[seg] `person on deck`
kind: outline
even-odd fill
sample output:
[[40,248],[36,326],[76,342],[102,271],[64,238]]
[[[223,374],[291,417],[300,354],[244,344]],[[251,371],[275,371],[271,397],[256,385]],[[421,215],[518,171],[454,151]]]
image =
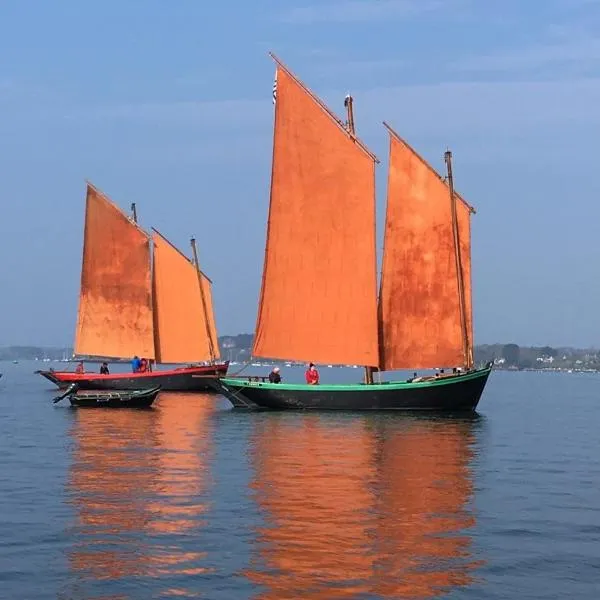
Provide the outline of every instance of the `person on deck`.
[[136,355],[135,355],[131,362],[133,374],[139,372],[140,366],[141,366],[141,362],[138,356]]
[[305,373],[306,383],[310,385],[319,385],[319,374],[314,364],[311,362],[309,365],[309,367]]
[[277,384],[281,382],[281,377],[279,371],[280,371],[279,367],[274,367],[270,373],[269,376],[269,382]]
[[82,361],[78,363],[75,370],[75,373],[79,374],[83,374],[84,372],[84,365]]
[[147,371],[148,362],[147,359],[143,358],[140,361],[140,363],[139,372],[144,373]]
[[109,374],[109,370],[107,362],[103,362],[100,368],[100,374],[107,375]]

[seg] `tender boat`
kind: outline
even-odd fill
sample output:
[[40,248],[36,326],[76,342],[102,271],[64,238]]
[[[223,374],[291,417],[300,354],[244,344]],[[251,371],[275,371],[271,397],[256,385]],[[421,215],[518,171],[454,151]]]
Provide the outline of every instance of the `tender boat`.
[[102,408],[150,408],[160,391],[160,386],[150,389],[139,390],[101,391],[80,391],[77,384],[73,382],[64,393],[54,398],[53,403],[57,403],[65,398],[69,399],[71,406],[85,408],[101,407]]

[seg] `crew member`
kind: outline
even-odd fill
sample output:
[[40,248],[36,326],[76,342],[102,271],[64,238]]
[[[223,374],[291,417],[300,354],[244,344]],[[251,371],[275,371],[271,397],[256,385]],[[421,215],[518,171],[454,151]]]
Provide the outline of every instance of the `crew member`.
[[309,365],[309,367],[305,373],[306,383],[310,385],[315,385],[319,384],[319,374],[314,364],[311,362]]
[[270,373],[269,376],[269,382],[277,384],[281,382],[280,370],[279,367],[274,367]]
[[138,356],[136,355],[135,355],[131,362],[132,369],[133,373],[138,373],[141,365],[141,362]]

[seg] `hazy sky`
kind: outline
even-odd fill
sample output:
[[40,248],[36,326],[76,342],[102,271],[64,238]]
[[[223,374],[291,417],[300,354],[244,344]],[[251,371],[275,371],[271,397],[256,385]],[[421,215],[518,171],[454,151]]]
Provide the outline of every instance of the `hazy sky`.
[[79,284],[86,177],[126,209],[135,200],[142,225],[156,227],[187,251],[190,234],[196,234],[203,268],[213,280],[219,334],[253,331],[263,258],[271,157],[273,64],[266,51],[272,50],[341,116],[345,92],[354,94],[357,132],[382,161],[378,171],[379,205],[383,210],[388,139],[380,121],[386,120],[440,171],[445,148],[453,149],[456,187],[479,212],[473,217],[475,342],[513,341],[523,344],[596,345],[600,339],[600,42],[600,2],[592,0],[220,0],[107,0],[89,3],[78,0],[1,0],[0,11],[0,344],[72,344]]

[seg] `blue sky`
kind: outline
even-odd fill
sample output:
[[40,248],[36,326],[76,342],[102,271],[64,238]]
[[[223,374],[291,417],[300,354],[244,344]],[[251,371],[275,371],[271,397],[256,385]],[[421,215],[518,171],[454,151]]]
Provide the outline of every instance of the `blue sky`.
[[0,8],[0,343],[71,344],[73,337],[78,293],[86,177],[126,208],[135,200],[143,226],[154,226],[186,250],[190,235],[197,235],[202,265],[213,280],[219,332],[231,334],[253,330],[262,265],[271,158],[273,64],[266,52],[271,49],[341,116],[345,92],[353,92],[358,133],[382,161],[378,175],[379,205],[383,212],[388,141],[380,121],[386,120],[439,170],[445,148],[453,149],[456,187],[479,212],[473,217],[475,330],[476,342],[513,341],[517,343],[592,346],[600,341],[600,179],[597,175],[600,152],[600,1],[590,0],[305,0],[223,0],[218,3],[187,0],[107,0],[103,2],[2,0]]

